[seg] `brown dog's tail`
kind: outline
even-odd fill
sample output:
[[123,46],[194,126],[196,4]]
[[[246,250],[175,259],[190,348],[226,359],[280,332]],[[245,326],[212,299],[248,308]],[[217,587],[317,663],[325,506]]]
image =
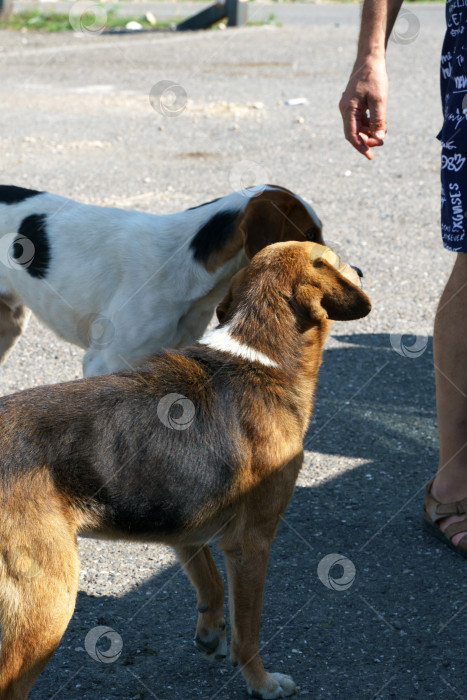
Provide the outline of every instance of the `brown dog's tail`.
[[0,700],[25,700],[31,687],[57,647],[73,613],[78,585],[79,565],[74,528],[70,526],[64,506],[45,469],[32,474],[26,474],[19,480],[5,488],[0,483],[0,625],[2,641],[0,656]]

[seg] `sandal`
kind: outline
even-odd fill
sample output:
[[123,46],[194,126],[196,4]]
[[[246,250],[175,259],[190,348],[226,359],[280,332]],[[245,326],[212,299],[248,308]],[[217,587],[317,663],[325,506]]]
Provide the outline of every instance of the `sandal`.
[[[431,494],[431,488],[434,478],[426,486],[423,518],[425,530],[446,544],[452,549],[456,551],[467,559],[467,533],[456,546],[451,542],[452,537],[461,532],[467,532],[467,498],[461,501],[445,504],[439,503]],[[455,515],[461,515],[465,513],[465,519],[451,524],[446,528],[444,532],[440,529],[438,522],[443,519]]]

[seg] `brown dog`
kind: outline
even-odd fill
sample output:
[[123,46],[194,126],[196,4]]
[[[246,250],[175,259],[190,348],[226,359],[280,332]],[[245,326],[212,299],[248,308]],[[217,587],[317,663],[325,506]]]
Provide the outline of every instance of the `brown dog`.
[[60,641],[73,612],[78,584],[77,532],[105,537],[164,542],[174,546],[196,591],[199,611],[196,642],[206,656],[223,658],[226,653],[223,585],[206,543],[217,534],[228,568],[232,660],[239,663],[250,693],[266,699],[291,695],[296,688],[290,676],[265,671],[258,652],[262,596],[270,547],[279,521],[290,499],[303,458],[302,441],[309,421],[322,348],[332,320],[357,319],[370,313],[370,299],[361,291],[358,273],[340,262],[332,250],[318,244],[293,242],[272,244],[254,256],[250,265],[234,279],[230,293],[218,309],[220,325],[192,347],[158,354],[140,369],[21,392],[0,400],[0,620],[2,632],[0,700],[23,700]]

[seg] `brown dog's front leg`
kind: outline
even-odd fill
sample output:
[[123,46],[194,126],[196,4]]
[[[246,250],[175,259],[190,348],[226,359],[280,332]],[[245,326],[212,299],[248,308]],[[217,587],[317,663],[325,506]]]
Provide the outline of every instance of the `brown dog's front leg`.
[[208,546],[206,545],[200,548],[194,546],[176,547],[178,556],[191,582],[196,589],[198,606],[198,620],[196,630],[195,643],[200,652],[210,661],[214,660],[218,661],[224,659],[227,654],[227,648],[224,613],[223,607],[224,603],[224,587]]
[[260,658],[258,648],[264,585],[271,542],[264,540],[255,544],[254,548],[233,550],[224,550],[227,567],[229,586],[229,605],[232,637],[231,644],[231,657],[233,662],[239,663],[243,674],[246,680],[249,694],[264,700],[286,697],[292,695],[297,687],[290,676],[277,673],[267,673]]

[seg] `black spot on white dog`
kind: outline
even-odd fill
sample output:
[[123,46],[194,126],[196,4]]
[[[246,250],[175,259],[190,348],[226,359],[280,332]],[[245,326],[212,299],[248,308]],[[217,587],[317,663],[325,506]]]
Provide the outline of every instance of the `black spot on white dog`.
[[205,263],[211,255],[221,250],[233,235],[236,228],[236,223],[239,215],[239,211],[229,211],[225,212],[220,212],[211,217],[199,230],[193,238],[189,247],[194,251],[194,259],[201,263]]
[[37,195],[42,194],[42,192],[30,189],[9,185],[0,185],[0,203],[7,204],[7,205],[19,203],[24,200]]
[[23,219],[19,228],[18,233],[13,245],[13,257],[18,263],[24,267],[31,276],[40,279],[46,276],[50,262],[50,246],[47,234],[46,224],[47,218],[45,214],[34,214]]

